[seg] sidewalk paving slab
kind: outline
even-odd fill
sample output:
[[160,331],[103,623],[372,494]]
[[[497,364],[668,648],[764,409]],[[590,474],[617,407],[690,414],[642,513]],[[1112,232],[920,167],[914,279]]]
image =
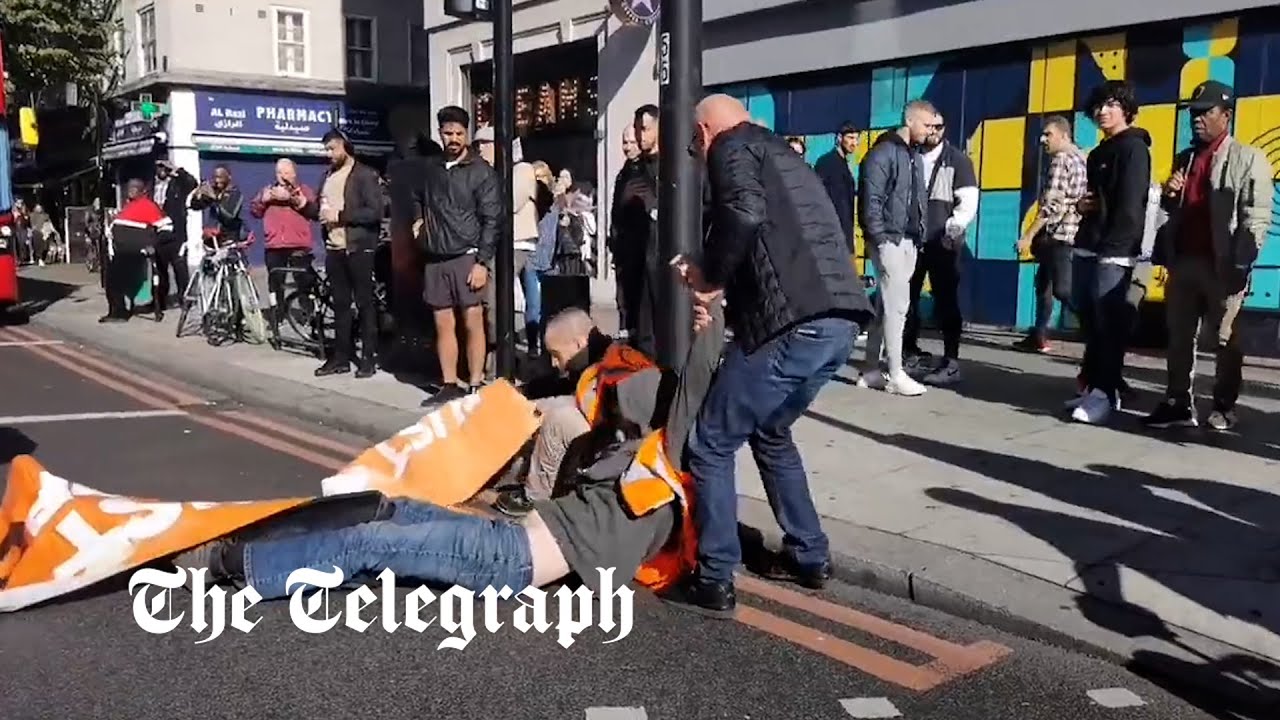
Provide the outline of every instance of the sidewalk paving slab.
[[[1060,642],[1078,642],[1117,658],[1252,700],[1280,697],[1280,679],[1280,370],[1267,361],[1249,363],[1241,406],[1241,434],[1215,436],[1199,430],[1152,433],[1142,431],[1134,414],[1155,406],[1165,377],[1160,358],[1132,354],[1126,374],[1142,396],[1107,428],[1065,423],[1060,405],[1073,391],[1079,347],[1065,342],[1052,357],[1005,350],[1014,336],[974,329],[964,349],[964,380],[953,388],[933,388],[923,397],[903,398],[855,387],[852,367],[830,383],[794,430],[843,578]],[[101,293],[93,286],[74,289],[36,314],[34,323],[119,356],[122,362],[149,366],[235,398],[380,440],[418,418],[422,392],[383,373],[369,380],[313,378],[316,360],[251,346],[208,347],[199,337],[174,339],[172,321],[100,326]],[[743,521],[771,537],[777,534],[756,467],[745,448],[738,466]],[[1198,389],[1208,392],[1212,362],[1202,361]]]

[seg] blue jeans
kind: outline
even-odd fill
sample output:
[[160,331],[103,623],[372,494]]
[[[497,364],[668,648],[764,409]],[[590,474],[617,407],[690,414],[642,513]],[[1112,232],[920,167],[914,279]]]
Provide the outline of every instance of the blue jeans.
[[539,273],[527,263],[521,273],[520,280],[525,299],[524,319],[527,325],[539,324],[541,320],[541,301],[540,278]]
[[386,569],[390,569],[399,579],[440,586],[460,585],[478,592],[490,586],[500,589],[505,585],[517,593],[532,583],[532,554],[524,527],[515,524],[461,514],[435,505],[402,499],[389,502],[390,518],[337,529],[306,533],[285,538],[246,543],[244,555],[245,580],[266,599],[288,596],[285,584],[289,574],[301,567],[330,572],[334,566],[341,568],[348,584],[364,584]]
[[1085,342],[1085,349],[1082,367],[1083,377],[1088,387],[1103,391],[1114,401],[1122,383],[1124,360],[1130,333],[1133,327],[1135,308],[1127,299],[1134,268],[1114,264],[1099,262],[1097,258],[1075,256],[1072,266],[1072,297]]
[[729,582],[741,558],[737,524],[737,495],[735,485],[735,457],[739,447],[748,442],[758,466],[768,501],[784,534],[784,548],[803,566],[815,566],[827,560],[830,547],[812,500],[801,458],[792,436],[791,426],[805,412],[821,389],[848,359],[858,332],[858,324],[846,319],[826,318],[804,322],[747,355],[736,342],[728,350],[697,417],[688,445],[689,468],[695,480],[694,516],[698,529],[699,575],[701,579]]

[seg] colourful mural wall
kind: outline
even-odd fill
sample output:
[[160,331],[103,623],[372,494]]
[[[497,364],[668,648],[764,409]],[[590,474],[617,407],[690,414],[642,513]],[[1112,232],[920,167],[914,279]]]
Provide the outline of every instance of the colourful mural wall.
[[[850,68],[802,76],[776,78],[720,89],[745,101],[755,119],[783,134],[804,136],[810,163],[834,147],[833,131],[846,120],[864,128],[860,154],[883,132],[900,124],[901,109],[908,99],[923,97],[933,102],[945,116],[949,141],[966,149],[975,163],[981,189],[979,215],[968,231],[962,303],[968,321],[1025,329],[1034,319],[1034,260],[1018,255],[1014,243],[1034,216],[1045,158],[1039,146],[1042,118],[1060,114],[1072,119],[1078,144],[1087,151],[1099,143],[1100,133],[1082,108],[1090,89],[1107,79],[1127,79],[1135,85],[1141,106],[1136,123],[1152,135],[1153,181],[1162,182],[1170,174],[1175,155],[1191,143],[1190,117],[1176,105],[1199,83],[1211,78],[1234,86],[1239,98],[1233,128],[1236,138],[1266,150],[1273,163],[1276,191],[1280,193],[1280,7],[1235,16],[1141,26],[1113,32],[1020,45],[973,49],[942,57],[921,58],[894,65]],[[1252,310],[1280,312],[1280,207],[1278,203],[1270,235],[1253,277],[1247,304]],[[872,272],[859,231],[856,262],[863,273]],[[1163,299],[1163,270],[1158,269],[1150,300]]]

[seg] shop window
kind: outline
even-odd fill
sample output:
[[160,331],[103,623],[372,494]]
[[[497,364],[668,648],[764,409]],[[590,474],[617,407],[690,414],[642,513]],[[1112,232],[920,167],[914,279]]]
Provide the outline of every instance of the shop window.
[[140,74],[145,75],[156,71],[157,65],[156,27],[154,6],[148,6],[138,11],[137,17],[140,63]]
[[276,74],[287,76],[305,76],[309,73],[308,62],[308,46],[307,27],[308,13],[303,10],[284,8],[274,8],[275,31],[273,38],[276,61]]
[[375,21],[371,18],[349,16],[345,20],[346,72],[349,78],[364,80],[374,80],[376,76],[376,60]]

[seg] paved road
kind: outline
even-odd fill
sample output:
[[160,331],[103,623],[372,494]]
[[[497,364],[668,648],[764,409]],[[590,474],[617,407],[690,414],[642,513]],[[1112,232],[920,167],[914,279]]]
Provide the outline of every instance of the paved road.
[[[1212,716],[1109,663],[1029,641],[863,590],[838,585],[817,596],[763,583],[743,581],[743,608],[735,622],[704,619],[639,595],[631,635],[612,645],[602,630],[588,630],[567,650],[551,634],[519,633],[508,623],[493,636],[482,630],[463,651],[437,649],[448,634],[437,622],[420,634],[403,627],[391,634],[376,623],[363,633],[341,627],[323,635],[307,635],[292,625],[287,601],[253,607],[261,620],[249,635],[232,630],[206,644],[187,624],[167,636],[148,635],[134,624],[127,592],[112,583],[85,597],[0,616],[0,716],[9,720],[45,718],[214,718],[315,716],[472,718],[483,717],[700,720],[714,718],[875,718],[1009,720],[1189,720]],[[34,453],[53,473],[106,491],[175,499],[231,500],[313,494],[321,477],[341,463],[359,441],[310,427],[286,426],[277,418],[228,404],[203,405],[209,395],[162,380],[111,370],[110,363],[67,345],[24,346],[22,337],[0,328],[0,471],[16,453]],[[342,595],[333,594],[330,606],[340,612]]]

